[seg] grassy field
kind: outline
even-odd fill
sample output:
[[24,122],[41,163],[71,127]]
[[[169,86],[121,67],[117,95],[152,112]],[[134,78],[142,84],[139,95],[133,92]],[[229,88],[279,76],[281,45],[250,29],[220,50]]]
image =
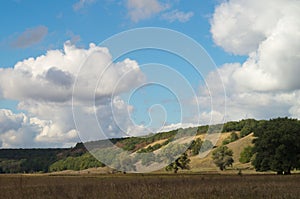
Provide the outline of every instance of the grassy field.
[[208,175],[186,174],[176,174],[178,175],[168,174],[163,175],[155,174],[149,174],[145,175],[137,174],[118,174],[114,175],[59,176],[39,175],[0,175],[0,198],[94,198],[187,198],[289,198],[300,198],[300,175],[283,176],[271,175]]

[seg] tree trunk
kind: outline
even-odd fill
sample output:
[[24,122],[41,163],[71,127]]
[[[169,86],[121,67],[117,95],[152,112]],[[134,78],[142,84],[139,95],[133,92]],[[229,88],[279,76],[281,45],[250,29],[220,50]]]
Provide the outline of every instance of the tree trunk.
[[174,170],[175,175],[177,173],[178,169],[176,167]]
[[283,171],[277,171],[277,175],[283,175]]
[[285,171],[284,170],[284,175],[291,175],[291,171],[289,170]]

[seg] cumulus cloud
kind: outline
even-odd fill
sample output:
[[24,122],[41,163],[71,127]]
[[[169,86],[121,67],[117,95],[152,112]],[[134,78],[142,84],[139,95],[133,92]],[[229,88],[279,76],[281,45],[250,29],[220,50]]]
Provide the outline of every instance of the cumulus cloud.
[[30,28],[29,28],[22,33],[13,41],[12,40],[11,46],[15,48],[26,48],[30,46],[38,43],[42,41],[47,34],[48,32],[48,28],[45,26],[36,26],[38,27]]
[[142,0],[144,1],[138,0],[127,0],[127,4],[128,14],[131,20],[132,21],[136,23],[142,20],[150,18],[155,15],[165,10],[170,6],[162,3],[157,0]]
[[[105,83],[96,92],[96,96],[100,98],[109,94],[113,91],[117,93],[128,89],[142,81],[143,76],[136,62],[131,60],[127,59],[122,62],[111,64],[112,58],[107,48],[99,47],[91,43],[88,49],[80,49],[66,41],[63,51],[59,50],[49,50],[46,55],[40,56],[36,58],[31,58],[18,62],[14,68],[4,69],[0,69],[0,87],[5,98],[24,101],[28,100],[54,102],[66,102],[71,100],[72,90],[72,86],[76,77],[77,79],[79,92],[82,99],[86,98],[88,92],[93,94],[101,72],[107,68],[105,75],[101,77]],[[127,84],[122,84],[115,91],[114,84],[126,71],[131,71],[131,77],[136,76],[137,79],[127,77]],[[81,75],[77,76],[78,69],[82,69]]]
[[41,120],[35,117],[29,117],[22,113],[18,113],[16,114],[9,110],[4,109],[0,109],[0,125],[1,127],[0,132],[0,136],[2,147],[26,147],[24,148],[33,147],[49,147],[47,146],[56,147],[69,146],[74,144],[78,139],[76,130],[71,130],[66,132],[62,132],[60,127],[55,123],[50,120]]
[[[298,52],[300,52],[300,43],[298,42],[300,37],[300,24],[299,20],[300,14],[300,5],[299,1],[288,0],[268,1],[264,1],[263,5],[258,0],[254,1],[240,0],[232,0],[223,3],[216,9],[211,22],[212,26],[211,31],[215,42],[227,51],[237,54],[248,55],[248,59],[232,74],[233,79],[244,89],[259,91],[286,90],[294,90],[300,88],[300,80],[298,76],[300,69],[299,65],[300,59]],[[267,11],[264,9],[268,7]]]
[[[50,50],[44,55],[39,56],[35,58],[29,58],[19,62],[12,68],[0,69],[0,89],[5,99],[11,99],[19,101],[18,109],[26,111],[26,113],[15,114],[10,111],[4,110],[0,110],[0,129],[2,142],[4,147],[9,147],[22,146],[26,147],[43,146],[69,146],[79,141],[72,113],[72,99],[73,85],[76,81],[76,94],[73,101],[75,109],[81,115],[83,124],[80,133],[88,132],[94,136],[100,131],[98,125],[89,125],[91,121],[95,119],[95,113],[103,124],[105,131],[114,132],[107,137],[116,137],[123,132],[112,123],[113,117],[112,113],[110,112],[112,99],[110,99],[110,95],[114,94],[117,98],[119,94],[125,92],[144,81],[144,75],[139,68],[137,62],[129,59],[115,63],[112,62],[112,57],[107,48],[99,47],[94,44],[90,44],[88,49],[79,48],[67,41],[64,46],[63,50]],[[119,108],[118,114],[128,114],[129,105],[125,104]],[[120,78],[122,80],[118,86],[116,84]],[[94,112],[94,104],[98,111]],[[82,136],[88,139],[94,137]],[[99,79],[101,84],[97,87]],[[112,106],[118,106],[115,102]],[[26,142],[22,142],[26,136]],[[125,78],[123,74],[127,74]]]
[[188,21],[193,17],[194,13],[192,12],[185,12],[187,13],[178,10],[176,9],[177,10],[173,10],[170,12],[164,13],[162,16],[162,18],[170,22],[178,21],[182,23],[184,23]]
[[77,11],[83,8],[88,5],[95,3],[96,0],[80,0],[74,4],[73,5],[73,10],[76,11]]
[[[218,71],[213,71],[206,77],[206,81],[222,90],[222,86],[216,84],[214,80],[220,73],[223,80],[227,95],[227,120],[234,120],[251,117],[260,119],[283,116],[295,117],[299,118],[300,79],[298,77],[300,70],[299,64],[300,60],[299,54],[300,48],[300,28],[299,18],[300,2],[291,0],[266,1],[262,4],[259,0],[230,0],[222,3],[216,8],[211,21],[211,32],[215,43],[228,52],[239,55],[247,55],[248,57],[244,63],[227,63],[220,67]],[[205,96],[199,98],[208,105],[209,101]],[[204,92],[206,88],[201,88]],[[217,111],[221,107],[216,107]]]
[[266,0],[263,5],[257,0],[252,1],[248,0],[230,0],[224,2],[217,7],[213,15],[211,22],[211,31],[215,43],[223,47],[226,51],[241,55],[246,55],[256,50],[261,42],[265,40],[273,32],[277,25],[279,20],[288,10],[284,11],[286,7],[293,1],[278,0],[276,1]]
[[[225,105],[226,107],[226,121],[237,120],[245,118],[267,119],[277,117],[282,117],[287,116],[300,118],[299,112],[300,108],[299,104],[300,92],[299,90],[289,91],[278,91],[276,92],[272,91],[265,92],[243,89],[241,89],[240,84],[234,80],[232,74],[240,67],[240,64],[226,64],[216,71],[211,72],[206,79],[207,84],[213,85],[212,91],[218,92],[219,89],[223,89],[223,85],[219,85],[215,78],[221,75],[226,91],[226,104],[223,103],[224,96],[215,94],[213,99],[216,103],[213,113],[208,110],[201,114],[201,121],[209,121],[209,116],[216,117],[220,117]],[[204,110],[206,106],[210,106],[211,97],[205,94],[210,91],[204,86],[200,88],[201,95],[197,97]]]

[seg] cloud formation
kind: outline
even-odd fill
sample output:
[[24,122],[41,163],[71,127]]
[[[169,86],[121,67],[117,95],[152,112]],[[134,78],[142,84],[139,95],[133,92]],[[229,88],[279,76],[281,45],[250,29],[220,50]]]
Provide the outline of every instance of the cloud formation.
[[9,110],[4,109],[0,109],[0,126],[3,126],[0,130],[0,138],[2,146],[6,148],[11,147],[22,147],[26,148],[33,147],[66,147],[74,145],[74,142],[78,141],[77,131],[74,129],[67,131],[62,131],[61,127],[53,120],[41,120],[36,117],[30,117],[21,112],[16,114]]
[[173,10],[170,12],[164,13],[162,16],[162,18],[170,22],[178,21],[182,23],[188,22],[194,14],[193,12],[185,12],[187,13],[178,10],[176,9],[177,10]]
[[48,28],[45,26],[36,26],[38,27],[30,28],[29,28],[19,35],[15,40],[11,42],[11,46],[15,48],[26,48],[30,46],[38,43],[42,41],[47,34],[48,32]]
[[[25,147],[44,146],[48,145],[55,146],[69,146],[79,141],[72,114],[72,94],[74,81],[77,81],[76,101],[74,101],[74,107],[83,118],[84,125],[81,133],[87,132],[91,134],[84,137],[92,140],[99,130],[97,126],[91,126],[89,122],[95,119],[94,106],[86,106],[86,101],[96,100],[96,115],[101,121],[108,132],[115,137],[122,133],[113,122],[113,115],[109,111],[112,106],[118,105],[108,97],[113,93],[116,97],[123,92],[127,91],[136,85],[140,84],[143,80],[144,76],[136,62],[129,59],[116,63],[112,63],[112,58],[107,48],[98,47],[94,44],[90,44],[88,49],[78,48],[69,42],[65,42],[63,50],[50,50],[44,55],[34,58],[29,58],[19,62],[12,68],[0,69],[0,89],[4,98],[18,100],[19,102],[18,108],[27,112],[25,113],[15,114],[7,110],[0,110],[0,135],[3,147]],[[130,106],[123,102],[124,105],[119,107],[119,114],[128,114],[128,109]],[[115,87],[115,83],[125,74],[129,74],[122,81],[119,86]],[[103,81],[102,87],[96,87],[100,77]],[[106,69],[105,73],[101,78],[100,75]],[[80,75],[77,75],[80,69]],[[26,143],[24,140],[26,136]]]
[[[299,104],[300,80],[298,76],[300,73],[300,58],[299,54],[300,50],[300,25],[299,19],[300,2],[292,0],[280,0],[276,1],[266,0],[263,4],[258,0],[231,0],[223,3],[217,7],[211,21],[211,32],[215,43],[227,51],[239,55],[247,55],[248,57],[244,63],[228,63],[220,67],[219,72],[223,78],[227,94],[227,108],[229,119],[237,119],[246,117],[267,118],[281,116],[286,116],[299,117],[300,108]],[[218,75],[216,71],[207,76],[207,81],[213,82],[214,76]]]

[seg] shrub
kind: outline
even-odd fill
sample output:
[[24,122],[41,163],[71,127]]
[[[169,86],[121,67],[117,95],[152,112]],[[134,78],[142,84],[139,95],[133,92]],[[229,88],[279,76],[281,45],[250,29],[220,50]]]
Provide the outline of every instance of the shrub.
[[241,163],[246,163],[250,162],[253,155],[253,147],[251,146],[247,146],[247,148],[246,146],[242,152],[241,152],[239,160]]

